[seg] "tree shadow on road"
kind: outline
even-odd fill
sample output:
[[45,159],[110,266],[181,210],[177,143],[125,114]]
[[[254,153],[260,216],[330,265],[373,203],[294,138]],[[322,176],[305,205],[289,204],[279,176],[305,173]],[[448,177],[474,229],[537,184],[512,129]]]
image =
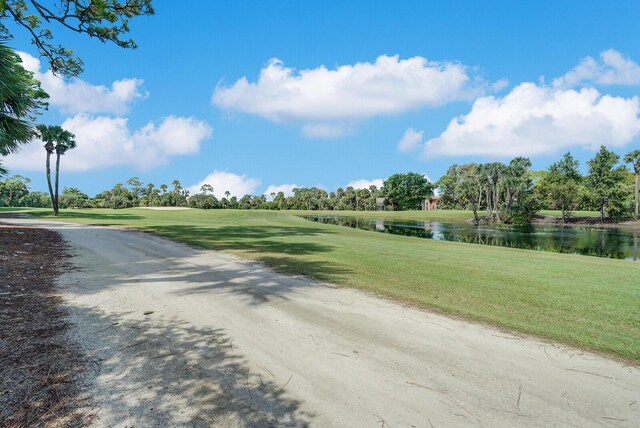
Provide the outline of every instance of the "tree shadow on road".
[[287,384],[293,381],[294,374],[278,377],[267,367],[250,367],[243,355],[233,346],[233,338],[228,337],[222,328],[198,328],[179,319],[167,319],[156,313],[146,315],[128,312],[106,315],[96,308],[71,307],[75,325],[83,327],[80,338],[95,363],[95,373],[85,379],[85,386],[94,399],[97,419],[105,425],[154,426],[308,426],[314,415],[300,410],[301,402],[287,394]]
[[341,277],[349,274],[349,270],[321,261],[301,261],[292,257],[280,256],[273,260],[263,259],[267,263],[243,262],[225,254],[215,263],[207,263],[206,258],[162,258],[129,262],[138,265],[136,275],[115,268],[111,270],[108,265],[103,265],[99,273],[89,267],[78,265],[75,270],[67,279],[66,289],[75,294],[99,293],[107,288],[112,288],[150,284],[157,287],[166,287],[172,293],[179,296],[197,294],[235,295],[243,299],[245,303],[253,305],[263,304],[275,300],[288,300],[291,294],[309,287],[323,286],[322,284],[307,278],[286,276],[271,270],[268,266],[273,265],[293,271],[302,269],[313,277],[338,282]]
[[[159,251],[157,238],[148,238],[143,235],[140,241],[110,239],[123,248],[116,246],[103,256],[95,259],[92,252],[78,251],[74,260],[76,268],[68,279],[70,293],[87,294],[100,292],[107,288],[153,284],[159,287],[169,287],[175,295],[214,293],[231,294],[246,298],[246,302],[253,305],[265,303],[274,299],[288,299],[289,295],[297,290],[319,284],[306,278],[284,276],[280,274],[303,275],[310,278],[333,283],[340,283],[352,273],[348,268],[315,256],[333,250],[330,246],[307,241],[290,244],[278,241],[279,236],[291,236],[295,234],[305,238],[313,233],[322,233],[316,229],[277,227],[266,230],[249,227],[224,227],[213,230],[189,226],[161,228],[157,233],[164,235],[178,234],[181,241],[203,239],[202,246],[234,251],[239,250],[250,258],[259,262],[243,262],[230,255],[203,252],[166,241],[167,246],[175,245],[170,251]],[[86,241],[86,227],[66,228],[65,233],[71,241]],[[145,245],[145,239],[155,239]],[[116,232],[128,234],[136,232]],[[251,237],[247,242],[242,240]]]
[[337,263],[327,261],[317,256],[334,251],[334,246],[321,243],[313,242],[314,238],[321,235],[332,234],[336,232],[311,227],[259,226],[241,226],[203,227],[179,225],[175,226],[158,226],[149,228],[156,234],[201,248],[228,251],[241,254],[260,262],[280,273],[287,274],[300,275],[326,282],[339,283],[350,274],[351,270]]

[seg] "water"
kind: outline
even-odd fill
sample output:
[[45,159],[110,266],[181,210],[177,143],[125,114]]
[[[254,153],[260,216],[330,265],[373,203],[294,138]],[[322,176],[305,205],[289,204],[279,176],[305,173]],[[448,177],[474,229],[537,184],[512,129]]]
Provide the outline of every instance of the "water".
[[304,217],[313,221],[379,232],[430,239],[535,250],[603,257],[638,261],[640,257],[640,231],[620,228],[572,227],[544,226],[540,225],[510,226],[475,225],[471,223],[456,223],[425,221],[376,220],[345,216],[312,216]]

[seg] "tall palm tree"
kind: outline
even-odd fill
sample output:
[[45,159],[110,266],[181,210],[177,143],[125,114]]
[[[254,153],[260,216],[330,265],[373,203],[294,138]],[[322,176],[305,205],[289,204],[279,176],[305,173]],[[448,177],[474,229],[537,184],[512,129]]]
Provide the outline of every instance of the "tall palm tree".
[[635,175],[635,218],[638,219],[640,218],[640,199],[639,195],[640,191],[639,188],[640,166],[640,150],[637,149],[625,155],[624,161],[627,163],[632,164],[634,169]]
[[[44,147],[47,153],[46,162],[46,173],[49,193],[51,198],[54,215],[58,216],[59,210],[58,198],[59,190],[59,179],[60,159],[67,151],[76,147],[75,135],[59,126],[38,125],[37,130],[41,140],[45,143]],[[56,152],[56,161],[55,182],[52,187],[51,172],[51,155]]]
[[18,150],[19,145],[29,142],[36,135],[32,122],[41,109],[46,108],[47,104],[44,100],[49,97],[40,87],[40,83],[33,78],[33,74],[22,67],[20,57],[12,50],[3,44],[0,37],[0,155],[5,156]]
[[51,200],[53,207],[54,205],[55,198],[54,196],[51,178],[50,158],[54,151],[55,147],[55,135],[54,127],[49,126],[41,124],[37,126],[37,131],[41,140],[45,143],[44,147],[47,153],[46,160],[46,175],[49,193]]
[[62,130],[58,135],[56,147],[56,162],[55,185],[55,196],[54,215],[58,215],[59,203],[58,195],[59,191],[59,176],[60,162],[61,156],[65,154],[67,151],[72,149],[76,147],[75,135],[67,130]]

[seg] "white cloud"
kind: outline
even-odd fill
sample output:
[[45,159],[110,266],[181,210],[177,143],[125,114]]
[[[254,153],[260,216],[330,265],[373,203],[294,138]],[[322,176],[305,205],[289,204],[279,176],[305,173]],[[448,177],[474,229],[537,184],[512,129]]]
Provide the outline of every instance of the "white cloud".
[[505,88],[509,85],[509,80],[505,78],[504,78],[495,82],[490,85],[492,91],[494,92],[498,92]]
[[302,126],[305,135],[317,137],[334,137],[349,132],[354,123],[376,116],[396,114],[427,106],[439,106],[453,101],[471,100],[484,90],[484,82],[470,77],[467,66],[449,62],[434,62],[418,56],[403,60],[396,56],[378,56],[374,63],[367,62],[341,66],[331,70],[323,66],[317,68],[297,71],[284,65],[282,61],[274,58],[261,70],[257,82],[249,82],[245,76],[230,86],[219,85],[213,92],[212,103],[224,109],[252,114],[280,123],[294,123]]
[[553,86],[557,88],[567,88],[576,86],[585,82],[594,83],[602,85],[640,85],[640,66],[629,58],[625,58],[621,53],[612,49],[600,52],[600,61],[589,56],[582,59],[578,66],[574,68],[563,76],[554,79]]
[[34,76],[41,81],[42,87],[50,96],[49,105],[59,108],[65,114],[88,113],[96,114],[100,113],[115,114],[122,114],[128,111],[130,104],[137,100],[145,98],[147,94],[141,91],[143,80],[139,79],[124,79],[113,82],[110,87],[102,85],[93,85],[77,78],[67,81],[54,75],[50,70],[42,71],[40,60],[24,52],[18,52],[23,62],[23,66],[28,70],[34,72]]
[[285,197],[289,197],[293,195],[293,189],[301,187],[296,184],[284,184],[280,185],[272,185],[268,186],[268,187],[264,193],[270,201],[272,199],[271,196],[272,193],[278,194],[280,192],[284,193]]
[[254,195],[258,186],[260,185],[260,180],[255,178],[251,178],[244,175],[240,175],[224,171],[215,170],[202,180],[188,189],[192,195],[200,192],[201,185],[208,184],[213,187],[216,198],[220,199],[225,197],[225,191],[229,191],[231,195],[239,198],[247,194]]
[[371,180],[363,179],[357,179],[359,180],[354,180],[348,183],[345,187],[351,187],[355,189],[369,189],[370,185],[375,185],[379,190],[383,185],[384,179],[375,179]]
[[408,128],[403,135],[397,146],[399,151],[404,153],[413,151],[419,148],[423,139],[424,131],[417,131],[413,128]]
[[[194,154],[198,152],[201,143],[212,135],[213,130],[207,123],[191,118],[168,116],[157,125],[152,122],[133,132],[128,128],[128,119],[119,117],[115,118],[100,116],[77,115],[66,120],[60,125],[76,135],[77,147],[65,154],[62,162],[64,171],[86,171],[115,166],[130,166],[139,170],[146,170],[166,163],[170,156]],[[14,169],[35,170],[42,170],[45,162],[45,152],[40,141],[35,141],[23,147],[19,153],[6,157],[6,164]]]
[[423,153],[424,158],[440,155],[476,155],[500,157],[523,155],[530,156],[559,152],[575,146],[594,151],[601,144],[616,147],[625,146],[640,135],[640,100],[637,96],[626,98],[602,95],[595,88],[584,88],[580,90],[552,88],[531,83],[522,83],[502,98],[490,96],[478,98],[474,103],[469,113],[451,121],[444,132],[424,144]]

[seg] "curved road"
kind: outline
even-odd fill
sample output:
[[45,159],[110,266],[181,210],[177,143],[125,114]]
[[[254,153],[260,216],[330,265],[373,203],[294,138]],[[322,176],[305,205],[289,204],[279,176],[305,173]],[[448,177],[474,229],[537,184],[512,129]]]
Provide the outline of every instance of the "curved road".
[[96,402],[97,426],[388,426],[392,427],[495,426],[640,426],[640,370],[601,356],[406,307],[353,290],[337,288],[310,280],[279,275],[264,267],[220,252],[198,250],[147,234],[110,228],[53,223],[24,219],[2,219],[8,221],[57,229],[72,247],[75,267],[60,282],[74,320],[74,333],[97,368],[86,386]]

